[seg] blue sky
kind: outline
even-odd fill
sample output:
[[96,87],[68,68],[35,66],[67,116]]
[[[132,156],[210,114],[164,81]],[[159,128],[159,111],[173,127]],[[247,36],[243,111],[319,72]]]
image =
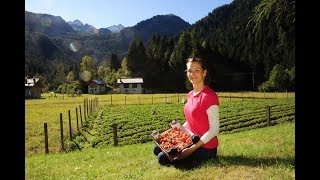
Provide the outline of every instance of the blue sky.
[[97,28],[103,28],[115,25],[121,24],[126,27],[135,25],[141,21],[148,19],[156,15],[175,14],[187,22],[192,24],[206,16],[216,8],[225,4],[229,4],[234,0],[155,0],[25,0],[25,10],[36,13],[48,14],[61,17],[66,21],[73,21],[77,19],[84,23],[90,24]]

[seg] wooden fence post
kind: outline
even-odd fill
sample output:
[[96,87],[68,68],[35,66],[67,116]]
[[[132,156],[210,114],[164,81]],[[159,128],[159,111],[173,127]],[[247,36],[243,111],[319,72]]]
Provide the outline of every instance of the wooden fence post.
[[266,106],[266,125],[269,126],[270,126],[270,106]]
[[60,124],[61,138],[61,150],[64,151],[64,143],[63,130],[63,126],[62,113],[60,113]]
[[72,140],[72,133],[71,120],[70,110],[68,110],[69,122],[69,130],[70,136],[70,140]]
[[92,100],[88,99],[88,117],[91,116],[91,101]]
[[87,113],[86,111],[87,117],[89,117],[89,107],[88,98],[86,98],[86,109]]
[[99,107],[99,100],[97,96],[97,107]]
[[48,136],[47,123],[44,123],[44,127],[45,141],[45,153],[48,154],[49,154],[48,140]]
[[118,146],[118,142],[117,131],[117,124],[113,124],[112,127],[113,127],[114,141],[114,146]]
[[93,112],[95,110],[96,106],[95,107],[96,101],[96,96],[93,100]]
[[83,127],[82,116],[81,109],[81,105],[79,105],[80,116],[81,126],[82,127]]
[[77,129],[78,133],[79,132],[79,128],[78,119],[78,108],[76,108],[76,115]]
[[88,99],[88,117],[92,116],[91,115],[91,101],[92,100]]
[[86,121],[86,100],[84,98],[84,117]]
[[86,111],[87,115],[87,119],[88,118],[90,117],[90,113],[89,109],[90,105],[90,101],[87,97],[86,101],[86,105],[87,111],[86,109],[87,113]]
[[229,93],[229,102],[231,102],[231,90]]
[[90,113],[90,115],[92,115],[93,107],[93,99],[91,99],[90,101],[89,99],[90,105],[90,109],[89,107]]
[[93,109],[93,99],[91,99],[90,102],[90,115],[92,115]]

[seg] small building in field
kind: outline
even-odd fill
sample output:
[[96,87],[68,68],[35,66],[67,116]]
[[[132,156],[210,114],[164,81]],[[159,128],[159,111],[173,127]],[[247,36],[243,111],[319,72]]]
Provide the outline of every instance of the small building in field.
[[142,85],[143,83],[143,78],[119,78],[121,79],[117,79],[117,83],[118,83],[120,88],[119,89],[119,93],[126,94],[141,94],[143,91]]
[[31,78],[25,77],[25,99],[39,99],[41,98],[41,94],[42,90],[40,89],[44,88],[44,86],[42,82],[38,80],[40,79],[36,77]]
[[102,94],[106,92],[106,83],[104,81],[98,80],[92,80],[88,85],[88,93],[91,94]]

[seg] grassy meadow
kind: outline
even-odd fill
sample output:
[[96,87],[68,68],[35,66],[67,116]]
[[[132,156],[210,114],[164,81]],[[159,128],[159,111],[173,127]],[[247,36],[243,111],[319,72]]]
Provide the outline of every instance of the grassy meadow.
[[[49,153],[59,153],[61,146],[60,139],[61,141],[60,130],[60,113],[62,114],[63,122],[64,136],[68,136],[69,130],[68,124],[69,116],[68,110],[70,111],[70,115],[72,127],[72,131],[75,132],[77,127],[76,118],[76,112],[78,112],[78,120],[82,119],[84,122],[84,99],[88,99],[91,100],[97,97],[99,101],[99,106],[102,107],[113,105],[140,104],[175,103],[180,103],[186,96],[186,94],[132,94],[128,95],[120,94],[97,95],[85,94],[79,97],[70,97],[60,94],[52,95],[54,94],[42,94],[42,99],[35,99],[25,100],[25,153],[26,157],[38,154],[45,154],[44,129],[44,123],[47,123],[48,133]],[[245,99],[253,99],[251,100],[259,99],[295,97],[295,93],[281,93],[275,92],[271,93],[243,92],[232,93],[228,92],[218,92],[220,103],[231,101],[237,101]],[[83,115],[80,117],[80,107]]]
[[223,134],[219,135],[219,139],[218,158],[207,162],[200,167],[189,170],[178,169],[171,166],[167,167],[159,165],[156,158],[152,152],[153,142],[149,142],[142,144],[129,145],[120,147],[113,147],[97,149],[87,149],[66,153],[53,153],[46,155],[42,154],[26,157],[25,166],[25,175],[26,179],[57,179],[61,180],[66,179],[143,179],[224,179],[228,180],[237,179],[295,179],[295,166],[294,162],[295,158],[295,124],[291,122],[268,127],[230,134]]

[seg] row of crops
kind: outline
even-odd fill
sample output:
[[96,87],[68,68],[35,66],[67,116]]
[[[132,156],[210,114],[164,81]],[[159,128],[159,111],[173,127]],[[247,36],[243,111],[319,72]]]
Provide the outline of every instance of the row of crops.
[[[143,143],[150,141],[152,141],[151,134],[153,130],[164,131],[170,128],[170,122],[173,120],[178,120],[182,123],[186,122],[183,112],[184,104],[158,104],[136,105],[101,106],[94,114],[93,118],[88,119],[84,124],[81,134],[76,138],[76,142],[80,148],[88,146],[96,148],[110,146],[114,145],[114,130],[112,125],[116,124],[117,128],[118,144],[119,146],[132,144]],[[295,120],[295,103],[294,98],[284,98],[282,99],[249,100],[225,102],[220,103],[220,134],[225,133],[233,133],[257,128],[266,127],[267,106],[270,106],[270,125],[275,125],[281,123]]]

